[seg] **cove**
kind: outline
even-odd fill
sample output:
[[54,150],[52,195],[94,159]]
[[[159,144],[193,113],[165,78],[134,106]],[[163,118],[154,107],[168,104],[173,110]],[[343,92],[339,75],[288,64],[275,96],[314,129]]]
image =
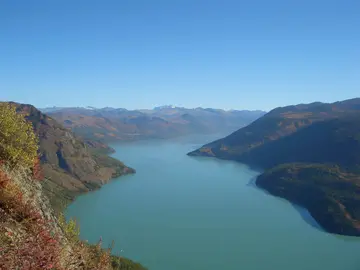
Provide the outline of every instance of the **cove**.
[[76,217],[81,229],[81,238],[95,244],[101,236],[105,247],[115,241],[114,253],[139,262],[151,270],[275,270],[355,270],[360,268],[360,239],[328,234],[304,219],[304,210],[294,206],[288,202],[270,195],[251,184],[259,173],[242,164],[217,159],[188,157],[186,153],[215,138],[207,136],[197,137],[193,136],[172,140],[152,140],[112,145],[117,152],[112,155],[137,170],[136,174],[119,178],[104,186],[100,190],[80,196],[67,208],[66,217]]

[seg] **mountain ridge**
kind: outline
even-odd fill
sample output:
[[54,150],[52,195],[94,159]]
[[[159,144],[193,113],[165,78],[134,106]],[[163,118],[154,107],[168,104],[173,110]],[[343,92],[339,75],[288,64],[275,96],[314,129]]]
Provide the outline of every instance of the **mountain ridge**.
[[267,112],[264,110],[260,110],[238,109],[225,109],[206,107],[196,107],[192,108],[172,105],[159,105],[161,106],[156,106],[152,108],[140,109],[142,108],[134,109],[129,109],[121,107],[111,107],[105,106],[105,107],[83,106],[50,106],[39,108],[37,109],[43,113],[48,112],[52,112],[61,110],[76,109],[97,110],[101,111],[102,110],[113,110],[134,111],[157,111],[167,109],[175,109],[196,110],[217,110],[226,112],[235,111],[259,112]]
[[52,117],[84,139],[97,140],[104,142],[109,142],[122,140],[155,139],[167,139],[192,134],[207,134],[216,133],[221,130],[230,132],[253,121],[265,113],[261,111],[229,111],[210,109],[189,109],[170,106],[166,106],[153,110],[134,110],[132,111],[124,109],[107,108],[91,110],[84,108],[63,108],[47,113]]

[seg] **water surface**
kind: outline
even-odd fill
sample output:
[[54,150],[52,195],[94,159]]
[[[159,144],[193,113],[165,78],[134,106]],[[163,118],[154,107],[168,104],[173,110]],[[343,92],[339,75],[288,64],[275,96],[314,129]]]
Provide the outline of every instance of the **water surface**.
[[115,239],[114,252],[140,262],[151,270],[306,270],[360,270],[360,240],[356,238],[335,236],[322,231],[309,222],[309,217],[304,218],[304,211],[283,200],[269,195],[250,184],[258,173],[241,164],[213,159],[189,157],[186,153],[197,148],[211,139],[205,138],[188,137],[170,141],[145,141],[113,145],[117,152],[113,155],[138,170],[136,174],[119,178],[106,185],[100,190],[79,197],[67,210],[67,217],[76,217],[81,226],[81,238],[93,243],[97,242],[101,236],[106,247]]

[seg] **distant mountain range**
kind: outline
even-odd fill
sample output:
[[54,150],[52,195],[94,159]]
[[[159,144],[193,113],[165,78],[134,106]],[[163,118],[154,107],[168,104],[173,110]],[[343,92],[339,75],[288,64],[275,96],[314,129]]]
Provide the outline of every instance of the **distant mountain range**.
[[271,111],[249,125],[236,131],[224,138],[205,145],[199,149],[190,153],[191,156],[207,156],[238,161],[266,171],[256,179],[256,185],[267,190],[272,194],[285,198],[296,204],[304,206],[325,230],[334,233],[360,236],[360,98],[328,104],[319,102],[278,108]]
[[169,105],[152,108],[151,109],[135,110],[129,110],[122,108],[113,108],[107,107],[103,108],[83,107],[54,107],[41,109],[42,112],[47,114],[55,119],[64,126],[71,129],[78,135],[85,139],[106,141],[147,139],[152,138],[171,138],[184,135],[195,134],[208,134],[222,132],[230,133],[239,128],[247,125],[266,113],[262,111],[235,110],[227,111],[219,109],[201,108],[190,109]]

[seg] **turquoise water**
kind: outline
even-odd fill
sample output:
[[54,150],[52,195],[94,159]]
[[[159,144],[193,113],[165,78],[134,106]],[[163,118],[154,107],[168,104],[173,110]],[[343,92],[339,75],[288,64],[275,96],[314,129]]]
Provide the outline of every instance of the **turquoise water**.
[[97,242],[101,236],[106,247],[115,240],[114,252],[142,263],[151,270],[286,270],[360,270],[360,239],[333,235],[323,232],[300,210],[284,200],[273,197],[258,189],[251,183],[258,173],[241,164],[213,159],[189,157],[185,154],[211,139],[190,137],[170,141],[144,141],[132,143],[113,145],[117,152],[113,155],[138,170],[136,174],[119,178],[106,185],[100,190],[79,197],[67,210],[66,217],[76,217],[81,227],[81,238],[93,243]]

